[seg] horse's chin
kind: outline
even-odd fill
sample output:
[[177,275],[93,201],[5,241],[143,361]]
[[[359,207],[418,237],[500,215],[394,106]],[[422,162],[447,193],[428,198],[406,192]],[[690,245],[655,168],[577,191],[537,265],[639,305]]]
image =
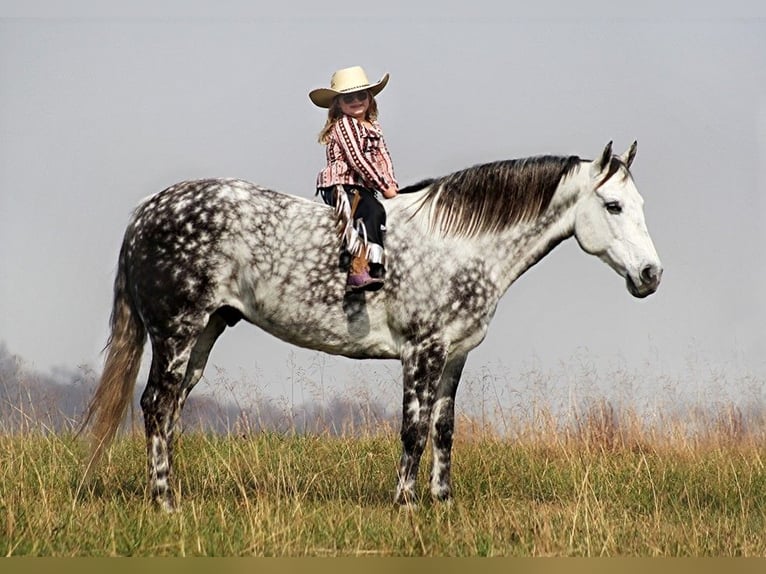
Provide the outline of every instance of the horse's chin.
[[626,278],[626,283],[627,289],[631,295],[637,298],[644,298],[654,293],[657,289],[659,285],[659,282],[649,283],[643,283],[637,286],[629,274]]

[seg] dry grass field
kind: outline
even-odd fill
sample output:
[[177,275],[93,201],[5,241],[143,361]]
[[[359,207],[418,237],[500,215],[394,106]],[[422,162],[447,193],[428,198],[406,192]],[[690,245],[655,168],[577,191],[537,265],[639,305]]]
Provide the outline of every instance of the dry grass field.
[[750,422],[735,408],[714,413],[692,429],[666,421],[660,428],[601,401],[566,425],[540,411],[533,421],[507,423],[515,432],[500,434],[461,416],[454,449],[454,501],[447,505],[430,502],[427,493],[428,455],[421,466],[420,485],[423,500],[416,509],[404,510],[391,504],[399,445],[396,430],[387,424],[347,433],[247,432],[211,433],[191,429],[180,437],[176,457],[176,484],[182,500],[180,511],[168,516],[146,503],[144,443],[140,433],[126,433],[118,439],[91,482],[81,486],[83,447],[71,432],[49,432],[39,427],[0,433],[0,554],[12,556],[766,556],[766,443],[760,418]]

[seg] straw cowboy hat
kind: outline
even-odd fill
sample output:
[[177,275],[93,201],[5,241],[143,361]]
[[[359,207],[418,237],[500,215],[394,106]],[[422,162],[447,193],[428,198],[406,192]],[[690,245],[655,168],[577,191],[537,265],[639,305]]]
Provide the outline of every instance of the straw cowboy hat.
[[389,79],[389,74],[387,73],[376,83],[370,83],[364,70],[358,66],[354,66],[336,71],[332,76],[330,88],[318,88],[311,91],[309,95],[312,102],[319,107],[323,108],[327,108],[331,107],[333,99],[340,94],[351,93],[364,90],[369,90],[373,97],[383,90]]

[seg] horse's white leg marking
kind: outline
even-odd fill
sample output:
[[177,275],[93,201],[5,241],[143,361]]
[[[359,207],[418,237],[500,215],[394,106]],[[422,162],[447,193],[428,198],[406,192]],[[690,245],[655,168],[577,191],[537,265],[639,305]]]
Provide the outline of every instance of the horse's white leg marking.
[[172,513],[175,509],[172,499],[165,494],[169,492],[170,460],[168,449],[168,441],[161,438],[160,436],[155,435],[151,437],[151,443],[150,447],[151,453],[149,465],[150,481],[150,487],[153,494],[153,499],[165,510]]

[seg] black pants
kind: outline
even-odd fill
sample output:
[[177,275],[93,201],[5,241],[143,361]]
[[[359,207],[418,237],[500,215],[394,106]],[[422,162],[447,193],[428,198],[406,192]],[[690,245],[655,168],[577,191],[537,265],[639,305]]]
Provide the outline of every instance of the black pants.
[[[384,247],[384,240],[386,220],[386,211],[382,204],[377,200],[373,191],[367,188],[350,185],[343,185],[344,189],[348,196],[349,203],[353,206],[354,196],[353,191],[358,191],[360,195],[360,199],[355,212],[353,216],[354,220],[361,218],[366,228],[367,236],[369,242]],[[335,187],[318,188],[318,192],[322,197],[324,202],[331,206],[335,206]]]

